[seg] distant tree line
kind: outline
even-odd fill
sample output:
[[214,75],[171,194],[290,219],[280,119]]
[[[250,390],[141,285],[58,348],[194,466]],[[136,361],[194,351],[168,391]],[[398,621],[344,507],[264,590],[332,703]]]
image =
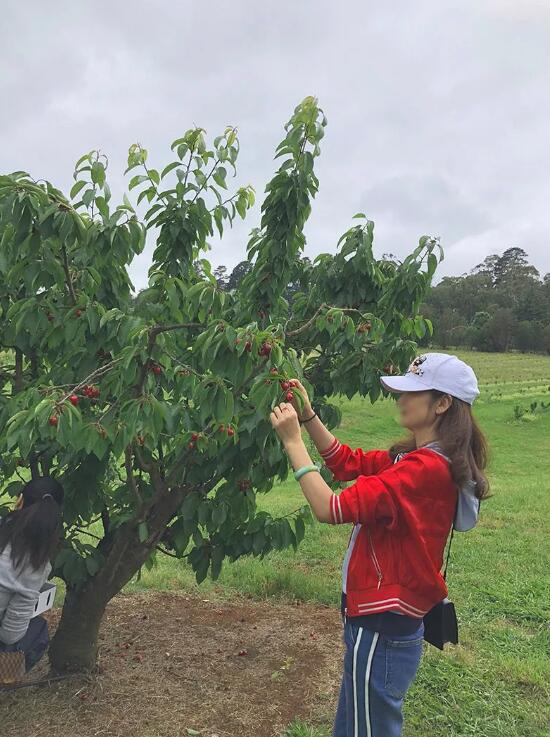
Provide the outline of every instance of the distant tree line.
[[469,273],[461,276],[445,277],[428,291],[421,313],[432,321],[434,328],[433,342],[443,348],[462,346],[479,350],[501,352],[515,349],[524,352],[550,353],[550,273],[542,277],[534,266],[529,263],[526,251],[513,246],[500,255],[490,255]]

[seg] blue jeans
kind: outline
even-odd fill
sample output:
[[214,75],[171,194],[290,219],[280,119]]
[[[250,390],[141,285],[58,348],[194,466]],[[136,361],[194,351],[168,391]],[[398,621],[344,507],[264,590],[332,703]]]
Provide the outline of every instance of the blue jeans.
[[5,652],[12,652],[23,651],[25,654],[25,668],[27,673],[41,659],[49,644],[49,635],[47,623],[43,616],[38,615],[31,619],[26,634],[18,641],[10,645],[0,642],[0,651]]
[[344,626],[344,640],[346,647],[343,678],[332,737],[401,737],[403,720],[402,709],[404,697],[417,672],[422,653],[424,624],[421,619],[418,630],[410,635],[386,635],[361,627],[347,619]]

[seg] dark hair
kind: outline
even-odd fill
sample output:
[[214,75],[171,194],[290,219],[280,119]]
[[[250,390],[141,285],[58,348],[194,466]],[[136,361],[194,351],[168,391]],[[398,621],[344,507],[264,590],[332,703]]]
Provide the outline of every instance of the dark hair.
[[[451,403],[449,407],[439,418],[436,425],[437,441],[445,455],[449,457],[451,462],[450,467],[452,477],[458,489],[462,488],[470,479],[476,482],[475,492],[478,499],[486,499],[489,495],[489,484],[484,471],[486,467],[488,458],[488,448],[486,439],[475,419],[469,404],[450,395]],[[398,453],[409,452],[416,449],[416,443],[413,435],[409,437],[399,441],[392,445],[389,452],[393,461]],[[434,402],[445,395],[445,391],[429,390]]]
[[0,553],[4,550],[7,544],[11,544],[11,556],[15,569],[28,558],[34,570],[41,568],[50,560],[58,543],[62,519],[61,506],[63,502],[64,492],[62,485],[50,476],[31,479],[22,490],[23,506],[8,513],[0,526]]

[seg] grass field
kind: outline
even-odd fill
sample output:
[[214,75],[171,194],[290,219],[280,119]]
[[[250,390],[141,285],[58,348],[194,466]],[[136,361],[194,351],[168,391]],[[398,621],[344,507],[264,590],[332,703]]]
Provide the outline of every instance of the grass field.
[[[448,575],[450,593],[457,607],[460,623],[461,645],[441,652],[426,646],[420,671],[406,701],[406,737],[435,737],[439,735],[489,737],[548,737],[550,733],[550,489],[550,410],[541,409],[540,402],[550,402],[550,357],[516,354],[458,353],[473,365],[483,390],[474,411],[491,443],[490,479],[494,496],[483,504],[480,525],[470,533],[456,535]],[[338,605],[340,566],[350,529],[312,523],[297,554],[290,552],[275,553],[262,562],[247,558],[224,568],[218,583],[206,582],[200,588],[201,593],[222,598],[247,596],[288,601],[296,600]],[[336,435],[353,447],[386,447],[399,433],[393,400],[385,400],[373,405],[358,398],[351,401],[342,399],[343,422]],[[127,593],[145,588],[196,590],[192,573],[182,563],[163,557],[156,567],[128,585]],[[273,513],[286,514],[303,503],[299,485],[292,481],[279,485],[259,502]],[[332,717],[321,705],[315,723],[290,725],[284,737],[329,737]],[[515,406],[526,409],[536,400],[539,405],[516,420]]]
[[[441,652],[427,645],[420,671],[406,701],[406,737],[423,737],[471,735],[482,737],[543,737],[550,735],[550,412],[540,410],[540,401],[550,402],[550,357],[518,354],[459,353],[460,357],[472,364],[480,380],[481,395],[474,411],[491,444],[490,480],[494,496],[483,504],[480,525],[470,533],[455,535],[448,575],[450,592],[459,612],[461,645]],[[246,596],[338,604],[340,565],[349,533],[349,529],[312,523],[298,552],[275,553],[262,563],[250,558],[225,567],[217,584],[204,583],[199,590],[221,597]],[[354,447],[383,448],[400,433],[391,399],[372,405],[366,400],[341,401],[344,419],[337,436]],[[191,572],[175,560],[163,558],[156,568],[128,586],[129,591],[147,588],[195,588]],[[297,483],[283,483],[261,500],[262,506],[277,514],[285,514],[303,503]],[[330,733],[331,714],[320,714],[316,725],[292,725],[287,737],[327,737]],[[514,406],[525,408],[537,400],[539,407],[516,421]]]

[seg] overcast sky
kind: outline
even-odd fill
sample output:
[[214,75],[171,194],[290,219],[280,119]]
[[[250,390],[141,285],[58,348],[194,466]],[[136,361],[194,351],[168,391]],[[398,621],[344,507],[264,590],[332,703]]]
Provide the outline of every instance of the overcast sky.
[[[379,2],[368,0],[235,0],[223,3],[209,0],[160,2],[3,0],[0,21],[0,172],[23,169],[68,191],[76,158],[97,147],[110,157],[110,183],[115,198],[123,197],[127,147],[137,140],[149,150],[149,161],[160,168],[170,161],[169,143],[194,124],[204,127],[213,139],[227,124],[238,125],[241,144],[237,184],[253,184],[260,200],[265,185],[276,169],[273,152],[293,107],[308,94],[316,95],[327,116],[328,125],[317,170],[321,185],[307,229],[307,256],[335,251],[337,240],[358,210],[375,221],[376,252],[405,256],[425,233],[440,236],[446,257],[437,276],[467,272],[487,255],[514,245],[524,248],[541,274],[550,271],[550,3],[546,0],[410,0]],[[247,234],[260,217],[257,208],[208,254],[212,264],[232,267],[246,256]],[[131,272],[136,288],[145,287],[151,247],[133,263]]]

